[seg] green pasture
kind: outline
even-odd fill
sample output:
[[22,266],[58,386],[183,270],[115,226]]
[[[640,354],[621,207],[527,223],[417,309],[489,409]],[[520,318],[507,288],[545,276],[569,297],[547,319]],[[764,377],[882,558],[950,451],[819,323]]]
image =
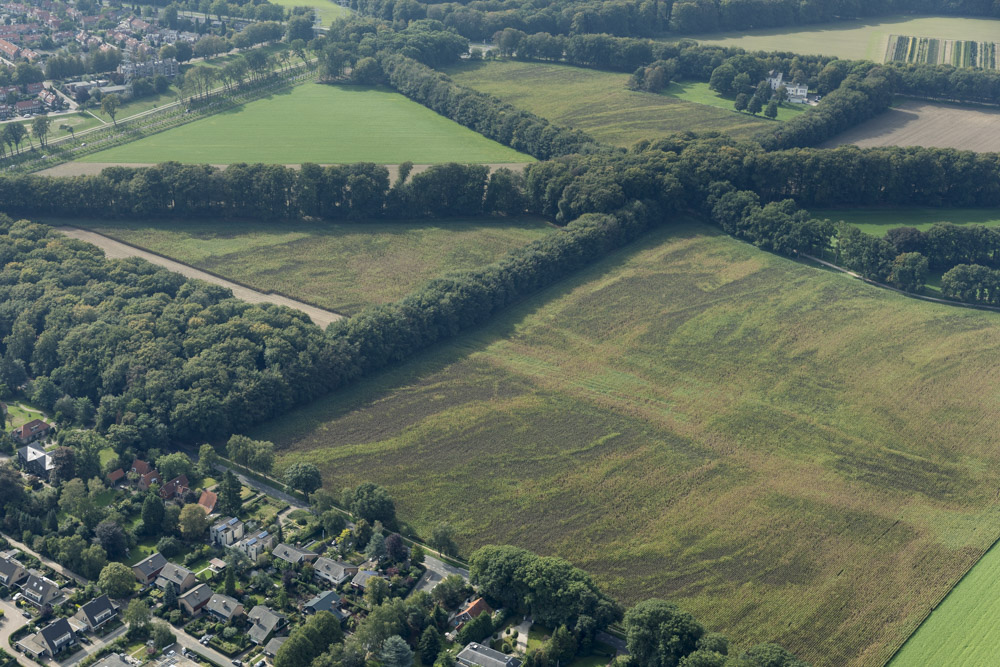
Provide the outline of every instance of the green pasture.
[[685,94],[709,98],[686,86],[675,86],[675,94],[656,94],[632,91],[626,88],[629,75],[549,63],[531,63],[502,60],[462,64],[447,71],[457,83],[494,95],[518,107],[532,112],[557,124],[585,131],[597,140],[621,146],[630,146],[641,139],[653,139],[675,132],[688,131],[721,131],[740,137],[747,137],[769,126],[770,120],[734,112],[731,101],[724,110],[718,101],[687,100]]
[[[671,82],[670,86],[663,92],[664,95],[699,104],[719,108],[736,114],[734,107],[735,96],[731,97],[724,96],[711,89],[707,82]],[[785,121],[795,117],[811,107],[804,104],[796,104],[784,103],[779,105],[776,121]],[[757,118],[763,118],[763,111]]]
[[957,667],[970,667],[992,664],[1000,653],[1000,563],[1000,548],[993,546],[930,615],[889,664],[892,667],[915,667],[927,665],[947,665]]
[[350,10],[330,0],[274,0],[273,4],[276,4],[291,10],[297,7],[307,7],[314,10],[316,14],[322,21],[322,25],[328,27],[333,20],[346,16],[350,14]]
[[39,410],[24,404],[23,402],[12,402],[7,404],[7,416],[8,424],[11,429],[24,425],[26,423],[35,419],[46,419],[45,414]]
[[541,219],[528,217],[511,219],[495,218],[422,221],[335,223],[271,223],[203,221],[118,221],[78,220],[74,223],[263,291],[273,291],[341,313],[352,315],[368,305],[397,301],[422,283],[450,271],[469,269],[494,261],[512,249],[556,231]]
[[883,237],[890,229],[907,226],[926,231],[936,223],[945,222],[959,225],[970,224],[978,224],[990,227],[1000,226],[1000,209],[958,209],[911,207],[886,209],[874,208],[831,209],[810,209],[811,215],[816,218],[847,222],[870,234]]
[[[687,35],[683,39],[694,39],[700,43],[727,46],[739,46],[751,51],[775,51],[825,55],[848,59],[860,59],[883,62],[889,37],[894,34],[945,39],[995,40],[1000,30],[1000,21],[989,19],[942,17],[915,17],[900,15],[872,19],[840,21],[807,26]],[[675,36],[671,41],[682,39]]]
[[455,526],[463,554],[485,543],[509,543],[567,558],[592,573],[611,594],[627,604],[651,596],[667,597],[743,645],[774,640],[816,665],[878,665],[886,662],[932,608],[1000,534],[1000,516],[994,511],[1000,468],[995,402],[1000,373],[1000,315],[917,301],[847,277],[756,250],[702,225],[678,221],[508,310],[488,325],[390,370],[263,426],[250,435],[279,444],[278,469],[299,460],[320,466],[329,490],[369,481],[389,487],[403,521],[424,536],[442,519]]
[[305,162],[332,163],[376,162],[393,164],[408,161],[421,164],[453,162],[474,163],[522,163],[532,161],[530,157],[494,142],[394,92],[381,88],[304,84],[228,111],[83,158],[87,162],[122,163],[153,163],[167,161],[220,164],[255,162],[296,164]]

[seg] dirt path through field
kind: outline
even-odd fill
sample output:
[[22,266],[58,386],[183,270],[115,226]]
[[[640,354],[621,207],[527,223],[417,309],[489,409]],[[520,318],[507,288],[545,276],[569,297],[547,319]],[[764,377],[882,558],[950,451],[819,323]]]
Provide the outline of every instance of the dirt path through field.
[[107,257],[113,259],[138,257],[187,277],[201,280],[228,288],[236,298],[252,303],[271,303],[289,307],[306,313],[314,323],[323,328],[345,316],[330,311],[318,308],[278,294],[260,292],[187,265],[113,239],[93,231],[67,226],[61,226],[54,229],[66,235],[92,244],[102,249]]
[[[116,166],[137,168],[154,166],[154,163],[115,163],[93,162],[68,162],[37,172],[42,175],[55,176],[69,176],[98,175],[104,168]],[[519,173],[523,171],[528,163],[497,163],[487,165],[492,172],[500,168],[506,168]],[[389,170],[390,182],[395,181],[398,171],[398,164],[383,165]],[[426,164],[414,165],[411,174],[421,173],[434,165]],[[225,169],[228,165],[215,163],[214,168]],[[284,165],[296,169],[301,166],[297,164]]]

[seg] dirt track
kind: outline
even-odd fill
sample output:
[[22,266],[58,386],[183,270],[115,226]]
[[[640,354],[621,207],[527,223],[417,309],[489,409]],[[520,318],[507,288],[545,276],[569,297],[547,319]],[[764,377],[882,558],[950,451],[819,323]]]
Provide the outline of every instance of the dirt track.
[[[68,176],[97,175],[105,168],[114,166],[133,167],[146,167],[153,166],[153,163],[113,163],[91,162],[67,162],[41,171],[39,174],[53,176]],[[501,168],[507,168],[516,172],[522,172],[528,163],[513,163],[509,164],[487,164],[491,171]],[[398,164],[385,165],[389,171],[390,182],[395,181],[398,171]],[[411,174],[420,173],[434,165],[414,165]],[[224,169],[228,166],[220,164],[214,166],[220,169]],[[299,164],[285,165],[294,168],[299,168]]]
[[329,324],[345,316],[300,302],[278,294],[260,292],[227,280],[187,265],[115,240],[95,232],[68,226],[55,227],[56,230],[73,238],[88,242],[102,249],[107,257],[112,259],[138,257],[187,277],[201,280],[228,288],[233,292],[234,297],[252,303],[271,303],[289,307],[303,312],[309,316],[313,322],[322,328],[326,328]]
[[1000,109],[968,107],[915,100],[908,100],[875,118],[845,132],[822,144],[820,148],[829,148],[847,144],[852,144],[862,147],[903,146],[915,146],[992,152],[1000,151]]

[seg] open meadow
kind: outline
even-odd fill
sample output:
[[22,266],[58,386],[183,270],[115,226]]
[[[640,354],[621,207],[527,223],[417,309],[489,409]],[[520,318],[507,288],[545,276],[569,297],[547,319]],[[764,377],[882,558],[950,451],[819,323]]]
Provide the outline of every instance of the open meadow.
[[463,64],[445,71],[459,84],[494,95],[518,107],[532,112],[557,124],[583,130],[599,141],[627,147],[642,139],[654,139],[674,132],[687,131],[720,131],[739,137],[747,137],[769,126],[774,121],[735,112],[730,102],[729,109],[718,108],[722,103],[693,102],[684,98],[684,94],[705,96],[690,86],[673,86],[663,94],[632,91],[626,88],[629,75],[557,64],[494,61]]
[[833,148],[841,145],[852,144],[865,148],[887,146],[915,146],[993,152],[1000,150],[1000,110],[986,107],[965,106],[906,99],[887,111],[836,136],[818,147],[823,148]]
[[407,161],[424,164],[454,162],[471,163],[529,163],[532,158],[484,137],[388,89],[352,86],[335,86],[307,83],[264,99],[126,144],[86,156],[82,161],[110,163],[150,163],[167,161],[219,164],[250,162],[296,164],[311,162],[323,164],[365,162],[394,164]]
[[923,231],[930,229],[935,223],[946,222],[959,225],[970,224],[978,224],[990,227],[1000,226],[1000,212],[996,209],[952,209],[914,207],[910,208],[865,208],[843,209],[810,209],[810,214],[818,219],[842,220],[857,227],[867,233],[882,237],[891,229],[904,226],[916,228]]
[[369,479],[392,490],[402,519],[425,536],[442,519],[456,526],[464,553],[483,543],[507,542],[567,558],[591,572],[612,594],[627,603],[658,594],[675,600],[708,625],[746,642],[777,641],[816,665],[882,665],[1000,533],[996,500],[1000,467],[995,411],[1000,336],[997,315],[920,302],[752,248],[702,225],[684,223],[658,232],[513,308],[486,327],[422,355],[408,364],[265,425],[251,434],[279,444],[279,468],[298,460],[319,465],[331,490]]
[[742,47],[750,51],[777,51],[834,56],[845,59],[864,59],[883,63],[890,35],[901,35],[947,39],[976,40],[995,40],[1000,31],[1000,21],[991,19],[944,17],[916,17],[899,15],[869,19],[831,22],[817,25],[741,31],[709,33],[701,35],[685,35],[682,39],[694,39],[700,43]]
[[333,20],[350,14],[350,10],[330,0],[273,0],[273,3],[291,10],[297,7],[307,7],[314,10],[317,16],[321,19],[322,25],[328,27]]
[[468,269],[494,261],[512,249],[555,231],[552,226],[537,218],[493,219],[340,223],[289,223],[277,224],[227,221],[171,222],[74,220],[72,223],[265,292],[274,292],[349,316],[369,305],[396,301],[424,282],[450,271]]
[[[672,97],[694,103],[715,107],[733,113],[735,97],[726,97],[711,89],[708,82],[684,81],[686,82],[673,82],[664,90],[663,94]],[[785,121],[795,117],[810,108],[807,104],[793,104],[785,102],[779,105],[776,121]]]

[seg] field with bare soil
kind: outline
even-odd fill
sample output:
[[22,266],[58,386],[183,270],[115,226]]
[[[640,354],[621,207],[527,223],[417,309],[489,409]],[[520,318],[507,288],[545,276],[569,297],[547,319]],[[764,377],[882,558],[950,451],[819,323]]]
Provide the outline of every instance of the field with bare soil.
[[862,147],[901,146],[916,146],[992,152],[1000,151],[1000,109],[993,109],[962,106],[914,100],[907,100],[883,114],[843,133],[820,146],[826,148],[852,144]]

